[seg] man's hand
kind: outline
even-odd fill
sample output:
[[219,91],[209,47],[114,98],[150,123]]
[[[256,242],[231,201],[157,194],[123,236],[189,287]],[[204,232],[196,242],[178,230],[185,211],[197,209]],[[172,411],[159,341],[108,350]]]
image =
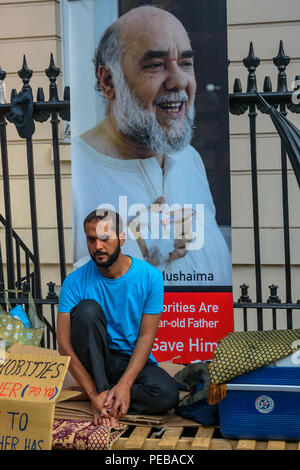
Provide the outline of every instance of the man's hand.
[[176,259],[184,257],[187,253],[188,252],[187,247],[187,245],[189,242],[190,241],[183,237],[184,238],[180,239],[174,240],[174,251],[170,253],[167,261],[172,261]]
[[119,419],[126,414],[129,408],[130,404],[130,385],[126,383],[122,383],[120,380],[108,393],[106,399],[104,403],[104,407],[109,410],[109,415],[114,418]]
[[[171,206],[166,203],[165,199],[162,195],[149,207],[142,209],[139,214],[130,221],[129,227],[138,244],[143,256],[146,261],[155,266],[157,266],[165,261],[169,262],[184,257],[188,253],[189,245],[192,241],[194,237],[194,232],[192,231],[195,212],[192,208]],[[159,221],[159,226],[156,222]]]
[[91,403],[93,414],[93,421],[95,425],[110,426],[117,426],[118,422],[109,412],[105,404],[108,394],[108,390],[100,393],[95,395],[96,396],[91,397]]

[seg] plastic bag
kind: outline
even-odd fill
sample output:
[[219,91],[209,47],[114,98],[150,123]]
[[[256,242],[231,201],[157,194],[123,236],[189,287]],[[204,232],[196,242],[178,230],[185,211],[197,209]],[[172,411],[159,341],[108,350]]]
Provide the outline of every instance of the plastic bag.
[[21,308],[29,321],[31,327],[26,327],[24,323],[19,319],[8,312],[13,311],[19,313],[18,317],[26,321],[25,317],[21,315],[21,309],[12,308],[8,297],[6,293],[9,292],[18,293],[23,291],[13,290],[5,290],[4,295],[6,306],[9,311],[5,310],[0,304],[0,337],[5,343],[6,349],[17,343],[35,346],[39,346],[44,332],[45,325],[38,317],[33,299],[30,293],[28,293],[28,316],[25,312],[21,306]]
[[12,308],[8,313],[13,317],[18,320],[19,320],[23,323],[26,328],[30,328],[31,326],[30,322],[27,315],[22,306],[22,305],[19,304]]

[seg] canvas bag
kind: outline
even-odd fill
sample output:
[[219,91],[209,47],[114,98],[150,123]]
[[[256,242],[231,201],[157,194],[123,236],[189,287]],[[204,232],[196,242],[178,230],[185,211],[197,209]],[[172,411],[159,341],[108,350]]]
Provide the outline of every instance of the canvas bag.
[[193,363],[188,365],[174,375],[174,379],[182,390],[191,392],[190,394],[182,399],[176,409],[176,413],[184,418],[190,419],[199,423],[205,426],[215,426],[219,424],[219,410],[218,405],[211,405],[207,402],[210,380],[207,363],[203,362]]
[[[17,293],[24,292],[19,290],[12,290],[8,289],[3,292],[7,309],[6,311],[0,304],[0,339],[5,342],[6,349],[17,343],[35,346],[39,346],[44,330],[45,325],[38,317],[34,301],[30,292],[28,294],[28,312],[27,316],[30,323],[30,328],[26,327],[22,321],[14,317],[7,312],[13,309],[12,308],[7,294],[8,292]],[[26,316],[25,310],[23,311],[25,316]]]

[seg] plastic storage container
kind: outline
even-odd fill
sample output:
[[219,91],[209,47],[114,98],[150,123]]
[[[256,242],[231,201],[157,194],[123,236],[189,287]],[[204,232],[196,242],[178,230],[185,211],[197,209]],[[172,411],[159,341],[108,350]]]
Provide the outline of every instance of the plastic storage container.
[[271,365],[234,378],[226,386],[226,397],[219,403],[220,421],[220,430],[223,436],[229,438],[296,440],[300,440],[300,368],[298,363],[290,357]]

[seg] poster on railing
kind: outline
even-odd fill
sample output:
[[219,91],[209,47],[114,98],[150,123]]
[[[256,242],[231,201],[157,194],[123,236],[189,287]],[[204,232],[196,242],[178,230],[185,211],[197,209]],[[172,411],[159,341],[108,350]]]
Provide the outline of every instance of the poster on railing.
[[[227,79],[226,2],[165,0],[159,3],[159,7],[144,6],[142,1],[102,1],[69,2],[71,104],[73,225],[74,269],[90,260],[83,224],[85,217],[94,210],[109,209],[119,214],[126,240],[121,252],[130,256],[145,260],[162,272],[165,287],[164,307],[152,352],[158,361],[171,360],[182,363],[211,359],[218,341],[233,329],[229,140]],[[84,35],[75,34],[78,30],[85,31]]]

